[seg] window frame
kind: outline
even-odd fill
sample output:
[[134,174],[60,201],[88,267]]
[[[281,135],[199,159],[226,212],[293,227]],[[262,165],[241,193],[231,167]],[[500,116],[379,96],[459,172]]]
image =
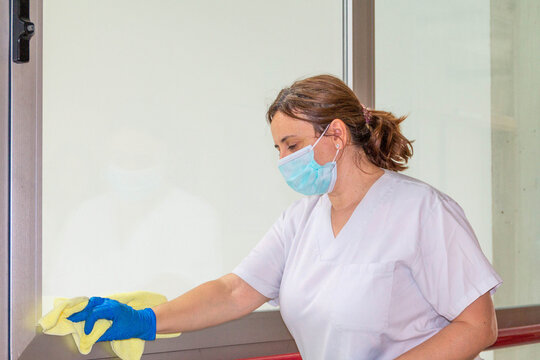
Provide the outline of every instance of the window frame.
[[9,17],[9,0],[0,0],[0,52],[3,56],[0,57],[0,350],[0,360],[8,359],[9,353],[9,342],[8,338],[9,330],[9,307],[8,303],[9,295],[9,213],[9,120],[9,86],[10,82],[9,67],[10,52],[9,47],[10,24]]

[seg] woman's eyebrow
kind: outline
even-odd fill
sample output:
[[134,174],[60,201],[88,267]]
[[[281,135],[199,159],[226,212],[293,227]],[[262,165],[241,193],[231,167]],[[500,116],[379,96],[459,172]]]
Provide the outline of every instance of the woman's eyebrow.
[[282,143],[284,142],[289,138],[296,136],[297,135],[288,135],[284,137],[279,141]]

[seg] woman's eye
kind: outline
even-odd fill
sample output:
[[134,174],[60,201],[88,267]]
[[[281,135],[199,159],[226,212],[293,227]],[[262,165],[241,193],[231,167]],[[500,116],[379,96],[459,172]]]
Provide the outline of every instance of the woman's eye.
[[297,144],[292,144],[294,145],[289,145],[288,148],[288,150],[292,151],[296,148]]

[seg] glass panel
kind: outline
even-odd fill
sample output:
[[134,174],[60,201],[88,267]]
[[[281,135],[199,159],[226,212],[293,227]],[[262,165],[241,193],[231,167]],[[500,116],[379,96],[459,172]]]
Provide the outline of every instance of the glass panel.
[[414,140],[414,155],[405,174],[423,180],[449,195],[460,204],[472,226],[486,256],[492,260],[492,231],[493,225],[491,217],[492,189],[490,94],[490,7],[488,1],[433,1],[427,0],[408,2],[386,0],[376,2],[375,15],[375,70],[376,108],[392,111],[396,115],[410,115],[402,124],[402,129],[407,137]]
[[114,0],[105,2],[61,0],[44,1],[43,140],[43,311],[51,310],[53,297],[89,296],[140,290],[156,291],[172,298],[196,285],[231,271],[259,240],[279,215],[297,196],[283,181],[277,169],[277,156],[265,117],[266,109],[281,88],[301,77],[322,73],[342,76],[342,1],[287,1],[255,2],[251,0],[199,2]]
[[[536,37],[540,32],[540,2],[533,0],[450,1],[442,2],[424,1],[406,2],[385,0],[376,2],[375,21],[376,107],[409,117],[402,125],[405,135],[414,140],[415,153],[406,174],[422,179],[453,197],[464,209],[486,254],[504,280],[494,297],[496,307],[536,304],[540,303],[540,248],[540,131],[540,43]],[[536,345],[523,348],[527,355],[516,355],[520,350],[500,350],[492,354],[486,353],[486,358],[493,356],[498,359],[537,358],[540,348]]]
[[[538,38],[540,31],[540,2],[533,0],[494,0],[491,5],[492,43],[492,101],[491,105],[492,115],[493,206],[494,227],[493,231],[494,255],[494,264],[506,282],[495,297],[497,307],[540,303],[540,223],[539,219],[540,209],[540,45]],[[508,359],[523,358],[528,357],[508,357]]]

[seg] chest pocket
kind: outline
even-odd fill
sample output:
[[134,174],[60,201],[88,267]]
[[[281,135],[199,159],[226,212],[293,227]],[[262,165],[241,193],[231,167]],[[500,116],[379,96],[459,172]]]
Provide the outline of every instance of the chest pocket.
[[384,263],[354,264],[343,265],[334,287],[333,295],[334,299],[330,317],[334,326],[343,330],[358,331],[380,332],[388,326],[388,318],[393,282],[395,262],[386,262]]

